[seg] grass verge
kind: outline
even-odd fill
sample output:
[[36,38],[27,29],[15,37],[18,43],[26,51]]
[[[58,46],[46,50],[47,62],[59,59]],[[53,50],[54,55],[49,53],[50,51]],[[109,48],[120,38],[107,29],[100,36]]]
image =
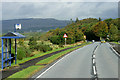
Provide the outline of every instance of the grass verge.
[[111,43],[120,44],[119,42],[113,42]]
[[6,79],[4,80],[10,80],[10,79],[14,80],[17,79],[22,78],[22,80],[26,80],[24,79],[28,78],[39,71],[40,70],[44,68],[46,66],[41,66],[43,65],[39,66],[31,66],[25,69],[23,69],[23,70],[16,73],[12,75]]

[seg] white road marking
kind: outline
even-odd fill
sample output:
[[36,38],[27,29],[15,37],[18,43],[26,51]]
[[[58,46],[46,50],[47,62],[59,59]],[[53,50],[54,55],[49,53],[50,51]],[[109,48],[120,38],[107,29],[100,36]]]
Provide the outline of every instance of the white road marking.
[[93,65],[93,71],[95,76],[97,74],[96,69],[95,65],[94,67]]
[[93,59],[93,64],[95,64],[95,59]]
[[94,53],[93,58],[95,58],[95,54]]

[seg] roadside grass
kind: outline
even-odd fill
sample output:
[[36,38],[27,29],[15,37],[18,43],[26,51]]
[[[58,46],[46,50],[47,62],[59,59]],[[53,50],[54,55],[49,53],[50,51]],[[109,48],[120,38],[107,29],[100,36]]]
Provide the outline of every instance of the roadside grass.
[[111,43],[120,44],[119,42],[113,42]]
[[40,61],[37,63],[35,64],[38,65],[47,64],[51,63],[57,59],[68,53],[73,50],[77,48],[78,47],[70,49],[69,49],[65,51],[59,53],[52,56]]
[[26,79],[29,78],[36,73],[44,68],[46,66],[41,65],[44,64],[49,64],[56,60],[57,59],[70,52],[77,49],[86,45],[90,44],[92,43],[86,43],[80,46],[75,47],[67,50],[54,55],[45,59],[38,62],[38,64],[37,62],[35,66],[31,66],[25,69],[23,69],[23,70],[16,73],[8,77],[6,80],[16,78],[20,78],[21,79],[22,77],[22,80],[26,78]]
[[14,79],[12,80],[19,78],[17,79],[22,78],[22,80],[27,80],[25,79],[31,77],[31,76],[39,71],[45,67],[46,66],[41,66],[43,65],[39,66],[31,66],[25,69],[23,69],[23,70],[16,73],[12,75],[6,79],[4,80],[7,80],[12,79],[10,80]]

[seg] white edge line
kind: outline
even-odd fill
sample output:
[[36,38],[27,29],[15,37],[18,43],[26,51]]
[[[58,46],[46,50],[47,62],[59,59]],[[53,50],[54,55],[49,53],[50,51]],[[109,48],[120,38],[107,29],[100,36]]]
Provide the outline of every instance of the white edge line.
[[96,68],[97,67],[93,66],[94,75],[98,74],[97,73],[96,70]]
[[70,55],[71,51],[70,53],[64,56],[55,63],[50,67],[38,76],[33,80],[37,80],[35,79],[39,78],[43,75],[49,70],[53,67],[59,62],[69,55]]
[[113,49],[112,45],[109,44],[112,49],[115,53],[116,54],[120,57],[120,55],[116,52],[117,51]]

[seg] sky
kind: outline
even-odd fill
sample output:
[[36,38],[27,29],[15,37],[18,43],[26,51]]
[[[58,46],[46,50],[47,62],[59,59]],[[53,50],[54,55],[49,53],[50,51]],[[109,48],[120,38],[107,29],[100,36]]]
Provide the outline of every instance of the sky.
[[19,2],[16,0],[4,0],[2,3],[2,13],[0,13],[1,16],[2,14],[2,20],[14,19],[31,18],[54,18],[60,20],[68,20],[72,19],[74,20],[78,17],[80,19],[88,18],[90,17],[94,18],[98,18],[100,17],[104,19],[109,18],[118,18],[118,4],[117,0],[106,0],[106,2],[103,2],[103,0],[99,1],[95,0],[93,0],[90,2],[83,0],[85,1],[80,1],[76,0],[72,1],[68,1],[64,2],[63,0],[57,0],[59,1],[52,0],[51,2],[49,1],[43,1],[39,2],[36,0],[27,1],[25,3],[25,0],[21,2]]

